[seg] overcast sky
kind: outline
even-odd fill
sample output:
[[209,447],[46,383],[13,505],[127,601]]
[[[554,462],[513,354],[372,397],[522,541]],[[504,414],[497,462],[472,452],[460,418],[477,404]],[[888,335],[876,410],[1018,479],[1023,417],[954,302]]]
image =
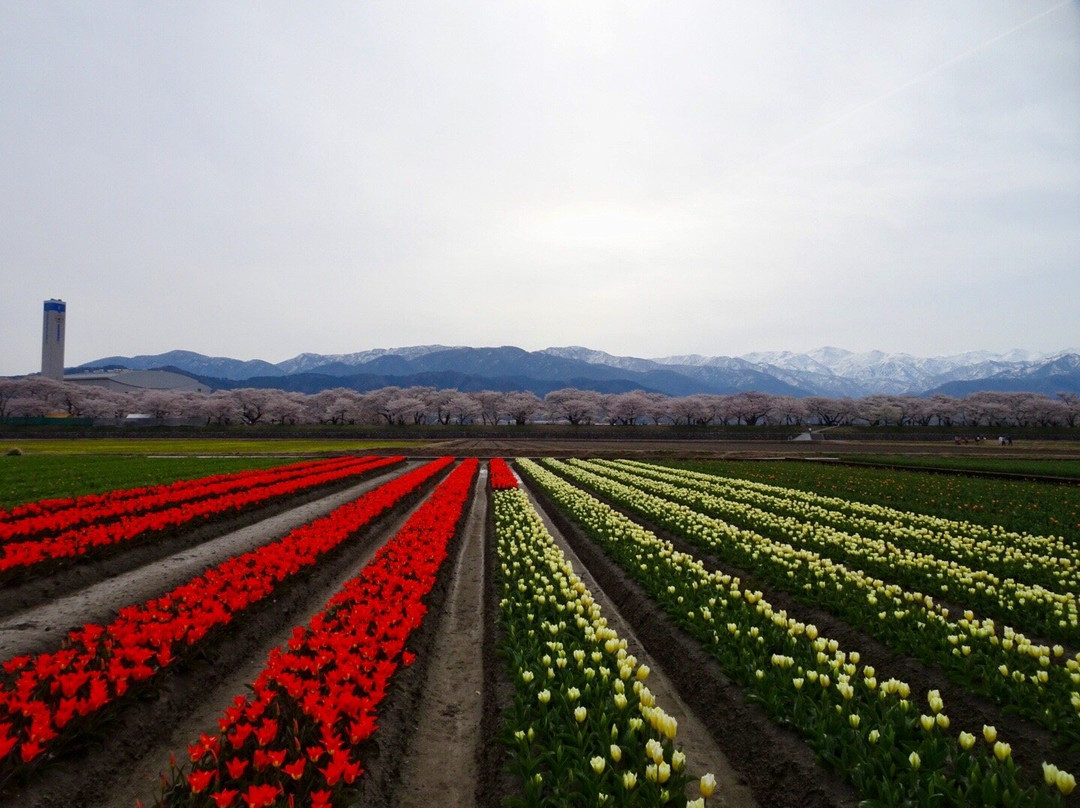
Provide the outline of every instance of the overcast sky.
[[1080,2],[940,2],[466,2],[230,3],[0,2],[0,375],[40,370],[41,301],[55,296],[68,302],[67,365],[103,357],[184,350],[278,362],[302,352],[336,353],[420,344],[551,346],[576,345],[644,357],[840,347],[935,356],[976,349],[1051,351],[1080,346]]

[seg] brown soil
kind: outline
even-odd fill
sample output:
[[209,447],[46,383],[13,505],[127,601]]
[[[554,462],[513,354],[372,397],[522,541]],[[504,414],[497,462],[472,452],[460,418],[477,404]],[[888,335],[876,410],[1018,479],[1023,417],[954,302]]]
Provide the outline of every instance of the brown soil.
[[477,483],[478,490],[465,524],[458,554],[448,566],[450,588],[439,616],[439,625],[428,653],[429,673],[424,683],[415,725],[411,732],[398,786],[396,804],[405,808],[420,808],[438,804],[461,805],[474,804],[483,788],[481,765],[481,728],[484,712],[484,622],[480,617],[484,612],[485,575],[484,548],[487,535],[487,470],[484,466]]
[[809,441],[733,439],[690,439],[682,440],[617,438],[561,438],[541,439],[508,437],[497,439],[456,439],[426,442],[421,447],[400,449],[403,454],[474,456],[483,458],[496,457],[586,457],[676,459],[728,459],[841,458],[857,459],[861,455],[911,455],[916,456],[1057,459],[1080,459],[1080,441],[1059,441],[1023,442],[1011,447],[983,444],[956,445],[948,441],[884,440],[817,440]]

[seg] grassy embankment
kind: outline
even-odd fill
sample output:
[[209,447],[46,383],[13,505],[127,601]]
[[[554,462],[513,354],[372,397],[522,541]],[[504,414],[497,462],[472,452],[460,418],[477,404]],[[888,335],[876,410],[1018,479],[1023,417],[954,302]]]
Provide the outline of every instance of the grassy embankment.
[[849,461],[919,468],[947,469],[961,471],[982,471],[1011,474],[1025,474],[1080,479],[1080,460],[1013,458],[1000,458],[892,455],[862,455]]

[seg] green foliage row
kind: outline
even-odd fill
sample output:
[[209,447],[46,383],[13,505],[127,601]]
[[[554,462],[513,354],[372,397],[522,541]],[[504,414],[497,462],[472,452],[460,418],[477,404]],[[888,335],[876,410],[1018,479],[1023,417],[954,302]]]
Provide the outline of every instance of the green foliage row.
[[794,488],[874,504],[988,526],[999,525],[1011,531],[1060,536],[1080,546],[1080,489],[1067,485],[934,474],[915,470],[879,469],[785,461],[668,461],[663,465]]
[[400,440],[360,440],[344,438],[299,438],[243,437],[229,438],[207,437],[120,437],[116,438],[35,438],[10,441],[8,445],[0,442],[0,456],[13,449],[25,454],[101,455],[306,455],[364,451],[399,447],[409,442]]
[[950,469],[960,471],[984,471],[1007,474],[1017,474],[1072,478],[1080,480],[1080,460],[951,456],[923,455],[861,455],[852,462],[879,464],[918,468]]

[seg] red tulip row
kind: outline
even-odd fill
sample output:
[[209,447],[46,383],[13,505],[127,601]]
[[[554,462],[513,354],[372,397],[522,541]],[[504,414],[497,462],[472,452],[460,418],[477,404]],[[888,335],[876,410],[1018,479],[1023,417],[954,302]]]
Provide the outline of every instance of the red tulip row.
[[[112,490],[100,493],[80,495],[75,497],[48,499],[19,504],[8,510],[0,508],[0,526],[25,522],[45,517],[55,517],[63,519],[76,518],[83,511],[143,497],[182,491],[220,482],[241,478],[260,471],[256,469],[211,475],[200,478],[179,480],[171,483]],[[352,458],[337,458],[309,460],[289,464],[264,471],[300,471],[318,466],[328,467]]]
[[414,659],[404,646],[427,612],[423,599],[431,589],[459,525],[476,476],[478,461],[471,458],[456,468],[356,578],[349,581],[305,627],[296,627],[286,647],[274,649],[250,696],[238,696],[219,720],[220,734],[202,736],[188,749],[192,768],[186,775],[177,767],[164,787],[158,808],[299,805],[325,808],[342,803],[346,789],[363,771],[357,748],[377,729],[377,709],[396,670]]
[[62,742],[67,732],[75,732],[79,721],[123,696],[131,686],[154,675],[214,629],[230,623],[238,613],[272,594],[279,584],[320,559],[453,462],[453,458],[442,458],[401,476],[272,543],[232,558],[163,596],[120,610],[116,619],[106,626],[90,624],[70,633],[59,651],[15,658],[5,663],[0,688],[0,781],[21,766],[34,762],[51,746]]
[[517,479],[511,470],[507,462],[501,458],[494,458],[489,461],[489,479],[492,490],[501,490],[517,488],[518,484]]
[[87,525],[58,534],[25,541],[11,541],[0,544],[0,574],[60,559],[80,557],[104,547],[109,547],[157,532],[227,513],[234,513],[328,483],[345,479],[402,461],[403,457],[373,458],[357,459],[352,463],[327,470],[316,468],[301,476],[294,476],[281,480],[261,480],[255,476],[244,489],[107,522]]
[[61,500],[46,500],[21,505],[10,511],[0,511],[0,541],[54,535],[80,526],[106,522],[183,503],[222,495],[230,492],[304,476],[317,472],[327,472],[369,462],[372,458],[339,457],[286,465],[268,469],[257,469],[179,481],[170,484],[127,489]]

